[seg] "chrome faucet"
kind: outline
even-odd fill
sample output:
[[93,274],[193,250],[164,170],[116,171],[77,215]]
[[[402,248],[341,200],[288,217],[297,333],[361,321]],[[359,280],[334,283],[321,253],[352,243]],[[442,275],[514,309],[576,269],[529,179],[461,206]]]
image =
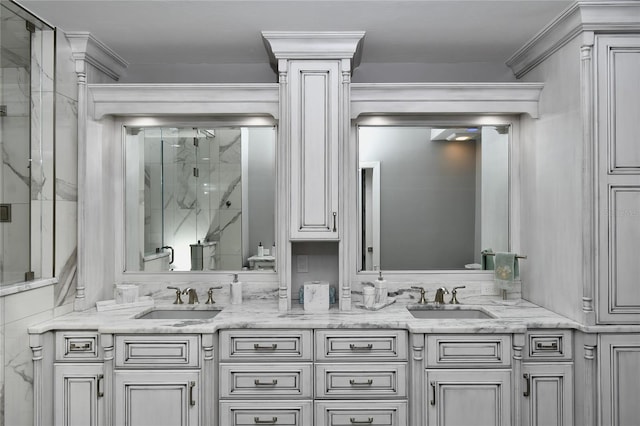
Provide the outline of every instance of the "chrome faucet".
[[426,297],[425,299],[426,292],[424,288],[415,286],[410,287],[414,290],[420,291],[420,294],[421,296],[419,301],[418,304],[427,304]]
[[459,289],[466,288],[466,286],[462,285],[464,286],[460,286],[454,287],[452,291],[451,292],[452,297],[451,298],[450,304],[460,304],[460,303],[457,299],[457,290]]
[[187,294],[189,295],[188,304],[199,304],[199,302],[196,290],[192,288],[189,287],[184,290],[183,290],[182,294]]
[[182,302],[181,297],[182,292],[181,291],[178,287],[169,286],[166,288],[171,289],[176,291],[176,298],[174,302],[172,303],[177,304],[183,304],[183,300]]
[[435,304],[444,304],[444,294],[449,294],[449,292],[445,287],[441,287],[436,290],[436,293],[434,301]]

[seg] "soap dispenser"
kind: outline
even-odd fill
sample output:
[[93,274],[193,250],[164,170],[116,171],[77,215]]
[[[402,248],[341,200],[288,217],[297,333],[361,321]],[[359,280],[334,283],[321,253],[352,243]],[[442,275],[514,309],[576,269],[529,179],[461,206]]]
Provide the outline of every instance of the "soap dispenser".
[[230,285],[230,294],[231,304],[242,304],[242,283],[238,281],[238,274],[233,274],[233,280]]
[[387,283],[384,279],[382,275],[382,271],[379,271],[379,275],[377,279],[374,284],[375,288],[375,304],[386,304],[388,295]]
[[257,256],[259,257],[263,257],[264,255],[264,247],[260,241],[259,244],[257,251]]

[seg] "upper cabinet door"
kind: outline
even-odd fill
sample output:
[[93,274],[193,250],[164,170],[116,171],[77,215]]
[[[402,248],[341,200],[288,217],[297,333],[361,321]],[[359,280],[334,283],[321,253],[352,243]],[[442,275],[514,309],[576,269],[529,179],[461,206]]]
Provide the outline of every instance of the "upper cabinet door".
[[599,252],[598,323],[638,323],[640,319],[640,286],[638,280],[640,273],[640,264],[637,260],[637,254],[640,250],[640,140],[637,129],[640,112],[640,36],[624,35],[608,35],[597,37],[597,111],[598,131],[597,135],[598,157],[598,181]]
[[339,213],[338,209],[340,109],[340,61],[295,60],[290,62],[291,130],[291,229],[290,238],[294,240],[315,240],[319,239],[334,240],[339,238]]

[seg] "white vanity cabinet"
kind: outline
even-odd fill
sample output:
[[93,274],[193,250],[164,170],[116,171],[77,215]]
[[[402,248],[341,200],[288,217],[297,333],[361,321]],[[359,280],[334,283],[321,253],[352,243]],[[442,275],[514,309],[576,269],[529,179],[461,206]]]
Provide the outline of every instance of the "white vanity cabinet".
[[426,424],[430,426],[459,426],[476,425],[507,426],[511,425],[511,337],[504,335],[425,335],[426,357],[425,386],[422,404],[426,411]]
[[220,399],[219,408],[219,424],[226,426],[239,426],[263,424],[272,425],[305,426],[312,425],[313,409],[312,330],[270,329],[248,329],[244,330],[222,330],[219,335],[220,347],[219,379],[218,383]]
[[[201,346],[211,347],[213,343],[201,344],[201,335],[150,335],[132,334],[130,335],[116,335],[114,339],[114,359],[112,408],[114,424],[131,426],[142,425],[168,425],[195,426],[208,423],[210,415],[207,409],[213,405],[213,395],[206,395],[203,391],[203,374],[201,369],[204,360],[212,361],[212,357],[201,355]],[[206,370],[213,372],[212,368]]]
[[53,368],[54,391],[53,396],[53,424],[63,426],[79,425],[94,426],[105,425],[104,368],[98,342],[98,334],[94,332],[78,331],[66,331],[55,333],[55,362]]
[[522,409],[522,426],[570,426],[574,425],[573,414],[574,409],[573,400],[573,371],[571,335],[571,330],[529,330],[525,336],[524,361],[522,365],[522,383],[520,400]]
[[289,64],[291,115],[291,220],[290,237],[294,240],[328,239],[333,241],[339,237],[338,223],[339,167],[339,124],[341,110],[339,101],[340,61],[296,60]]
[[382,426],[402,426],[407,424],[408,409],[407,397],[408,393],[407,332],[403,330],[315,330],[315,426],[333,426],[359,424]]

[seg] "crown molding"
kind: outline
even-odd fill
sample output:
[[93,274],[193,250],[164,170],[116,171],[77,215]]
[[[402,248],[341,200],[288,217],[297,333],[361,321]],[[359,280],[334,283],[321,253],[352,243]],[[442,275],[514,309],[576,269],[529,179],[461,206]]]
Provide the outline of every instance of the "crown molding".
[[544,86],[542,83],[372,83],[353,83],[351,87],[351,118],[355,119],[362,115],[377,114],[456,114],[460,113],[475,114],[528,114],[534,118],[538,118],[538,104],[541,92]]
[[352,72],[360,63],[365,31],[326,32],[322,31],[262,31],[262,37],[270,59],[271,67],[277,70],[278,59],[350,59]]
[[521,78],[538,65],[575,38],[585,32],[635,32],[640,31],[640,2],[632,0],[614,1],[595,1],[581,0],[573,4],[559,15],[506,61],[506,65],[511,68],[516,78]]
[[77,61],[83,61],[93,66],[117,82],[121,76],[129,65],[127,61],[106,45],[94,37],[88,32],[81,32],[66,32],[65,34],[70,43],[73,57]]

